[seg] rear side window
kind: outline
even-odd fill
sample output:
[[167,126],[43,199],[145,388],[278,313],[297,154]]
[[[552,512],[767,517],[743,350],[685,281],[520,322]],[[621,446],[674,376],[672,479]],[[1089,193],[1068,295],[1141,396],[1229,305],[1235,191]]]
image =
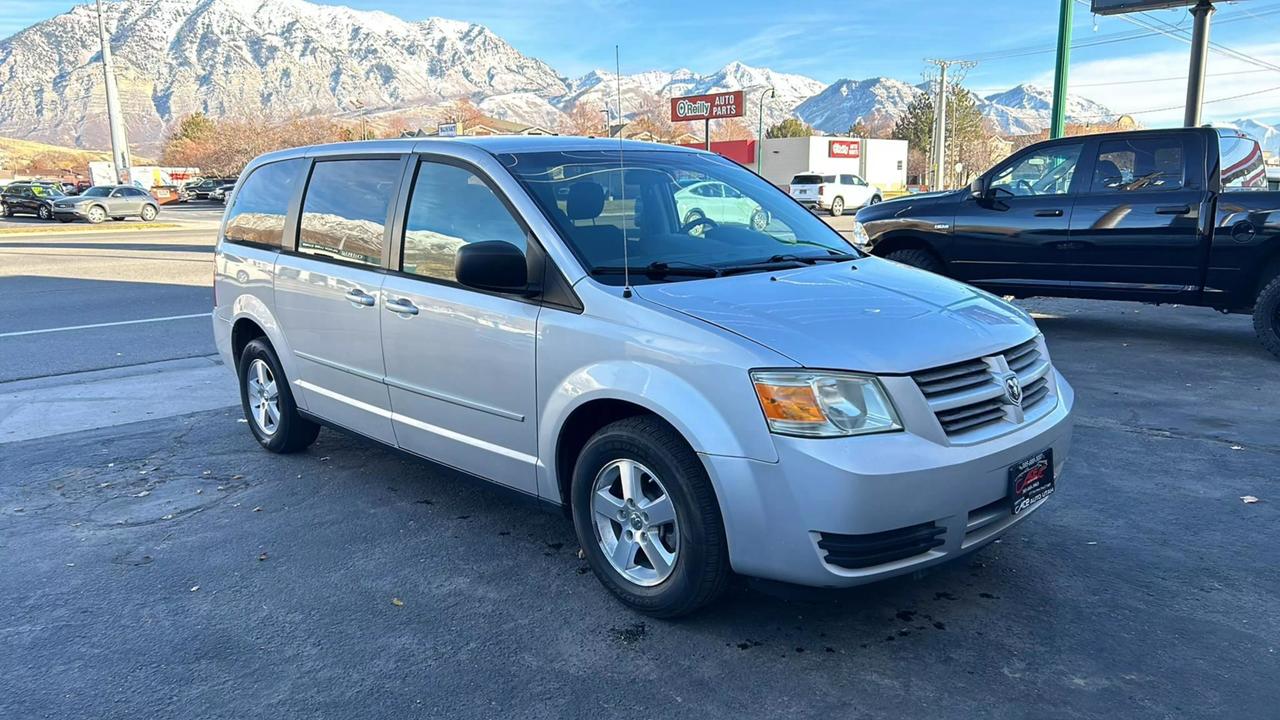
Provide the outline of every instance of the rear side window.
[[1100,193],[1181,189],[1184,185],[1184,171],[1185,167],[1182,138],[1175,136],[1104,141],[1099,146],[1091,192]]
[[279,247],[289,206],[298,186],[307,161],[299,158],[264,165],[256,169],[246,180],[228,213],[226,224],[225,239],[230,242]]
[[1267,186],[1266,170],[1262,152],[1258,143],[1251,138],[1226,136],[1220,136],[1219,142],[1221,157],[1221,180],[1223,189],[1236,189],[1265,190]]
[[409,204],[404,235],[402,266],[404,272],[449,282],[456,282],[455,261],[458,249],[468,243],[484,241],[501,241],[509,243],[527,253],[527,235],[492,189],[479,177],[466,168],[424,160],[419,167]]
[[855,179],[853,175],[840,175],[840,183],[846,185],[853,185],[857,184]]
[[822,179],[824,183],[836,183],[836,175],[823,175]]
[[401,161],[397,159],[354,159],[316,162],[303,201],[298,248],[298,252],[369,266],[380,266],[388,210],[397,192],[401,170]]
[[804,174],[806,175],[798,175],[794,177],[791,184],[796,185],[814,185],[822,183],[822,178],[817,175]]

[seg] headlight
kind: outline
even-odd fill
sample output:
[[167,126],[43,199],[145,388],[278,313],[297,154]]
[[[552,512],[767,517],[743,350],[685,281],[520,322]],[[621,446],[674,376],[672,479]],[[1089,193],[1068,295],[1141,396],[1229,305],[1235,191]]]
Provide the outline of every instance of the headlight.
[[866,246],[869,242],[869,236],[862,223],[855,221],[853,226],[852,233],[854,244],[860,247]]
[[876,377],[847,373],[797,371],[752,371],[751,377],[761,406],[770,429],[774,433],[807,437],[840,437],[901,430],[902,426],[892,404]]

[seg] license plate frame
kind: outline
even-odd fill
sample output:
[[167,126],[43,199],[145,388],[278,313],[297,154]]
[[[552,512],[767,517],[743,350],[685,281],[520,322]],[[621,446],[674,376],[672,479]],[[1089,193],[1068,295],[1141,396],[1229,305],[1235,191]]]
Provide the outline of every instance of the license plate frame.
[[1011,510],[1013,515],[1018,515],[1028,508],[1053,494],[1056,489],[1052,448],[1048,448],[1008,467],[1008,490],[1011,501]]

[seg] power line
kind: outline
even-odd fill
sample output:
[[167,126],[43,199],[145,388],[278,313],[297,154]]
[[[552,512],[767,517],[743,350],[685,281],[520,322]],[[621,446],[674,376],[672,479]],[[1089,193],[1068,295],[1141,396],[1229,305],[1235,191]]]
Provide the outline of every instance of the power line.
[[[1097,113],[1089,114],[1073,114],[1076,118],[1083,117],[1102,119],[1108,119],[1123,115],[1137,115],[1183,109],[1183,105],[1172,106],[1106,114]],[[1268,88],[1230,96],[1204,100],[1201,104],[1208,104],[1240,99],[1247,97],[1259,95],[1266,93],[1280,91],[1280,85]]]
[[[1162,27],[1152,24],[1147,20],[1135,17],[1135,14],[1123,14],[1116,16],[1121,19],[1132,24],[1151,30],[1156,33],[1189,44],[1193,41],[1187,36],[1185,30],[1158,18],[1150,18],[1166,26]],[[1218,43],[1210,42],[1211,48],[1234,59],[1271,70],[1280,71],[1280,66],[1260,60],[1226,47]],[[1079,4],[1088,5],[1087,0],[1076,0]],[[1214,24],[1219,25],[1225,24],[1225,20]]]
[[[1137,80],[1117,81],[1078,84],[1072,83],[1074,88],[1143,84],[1171,81],[1186,81],[1185,75]],[[1270,68],[1261,68],[1257,69],[1207,74],[1206,77],[1221,77],[1270,72]]]

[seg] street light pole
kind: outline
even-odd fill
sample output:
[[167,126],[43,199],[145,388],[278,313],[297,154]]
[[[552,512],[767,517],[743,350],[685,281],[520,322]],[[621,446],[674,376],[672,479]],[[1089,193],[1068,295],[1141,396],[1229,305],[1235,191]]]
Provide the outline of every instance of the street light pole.
[[756,154],[756,172],[759,176],[762,172],[763,144],[764,137],[763,122],[763,106],[766,97],[775,97],[776,93],[774,87],[770,87],[761,93],[759,101],[758,128]]
[[1191,10],[1194,20],[1192,36],[1192,43],[1184,121],[1185,127],[1198,127],[1201,123],[1202,98],[1204,83],[1206,59],[1209,43],[1211,15],[1215,12],[1215,8],[1210,0],[1200,0]]
[[114,170],[117,184],[124,184],[131,165],[124,125],[120,106],[109,41],[102,13],[102,0],[97,0],[97,16],[102,60],[105,78],[105,91]]
[[1072,28],[1074,0],[1062,0],[1059,21],[1051,118],[1050,139],[1061,138],[1065,133],[1065,114],[1067,102],[1068,82],[1068,73]]

